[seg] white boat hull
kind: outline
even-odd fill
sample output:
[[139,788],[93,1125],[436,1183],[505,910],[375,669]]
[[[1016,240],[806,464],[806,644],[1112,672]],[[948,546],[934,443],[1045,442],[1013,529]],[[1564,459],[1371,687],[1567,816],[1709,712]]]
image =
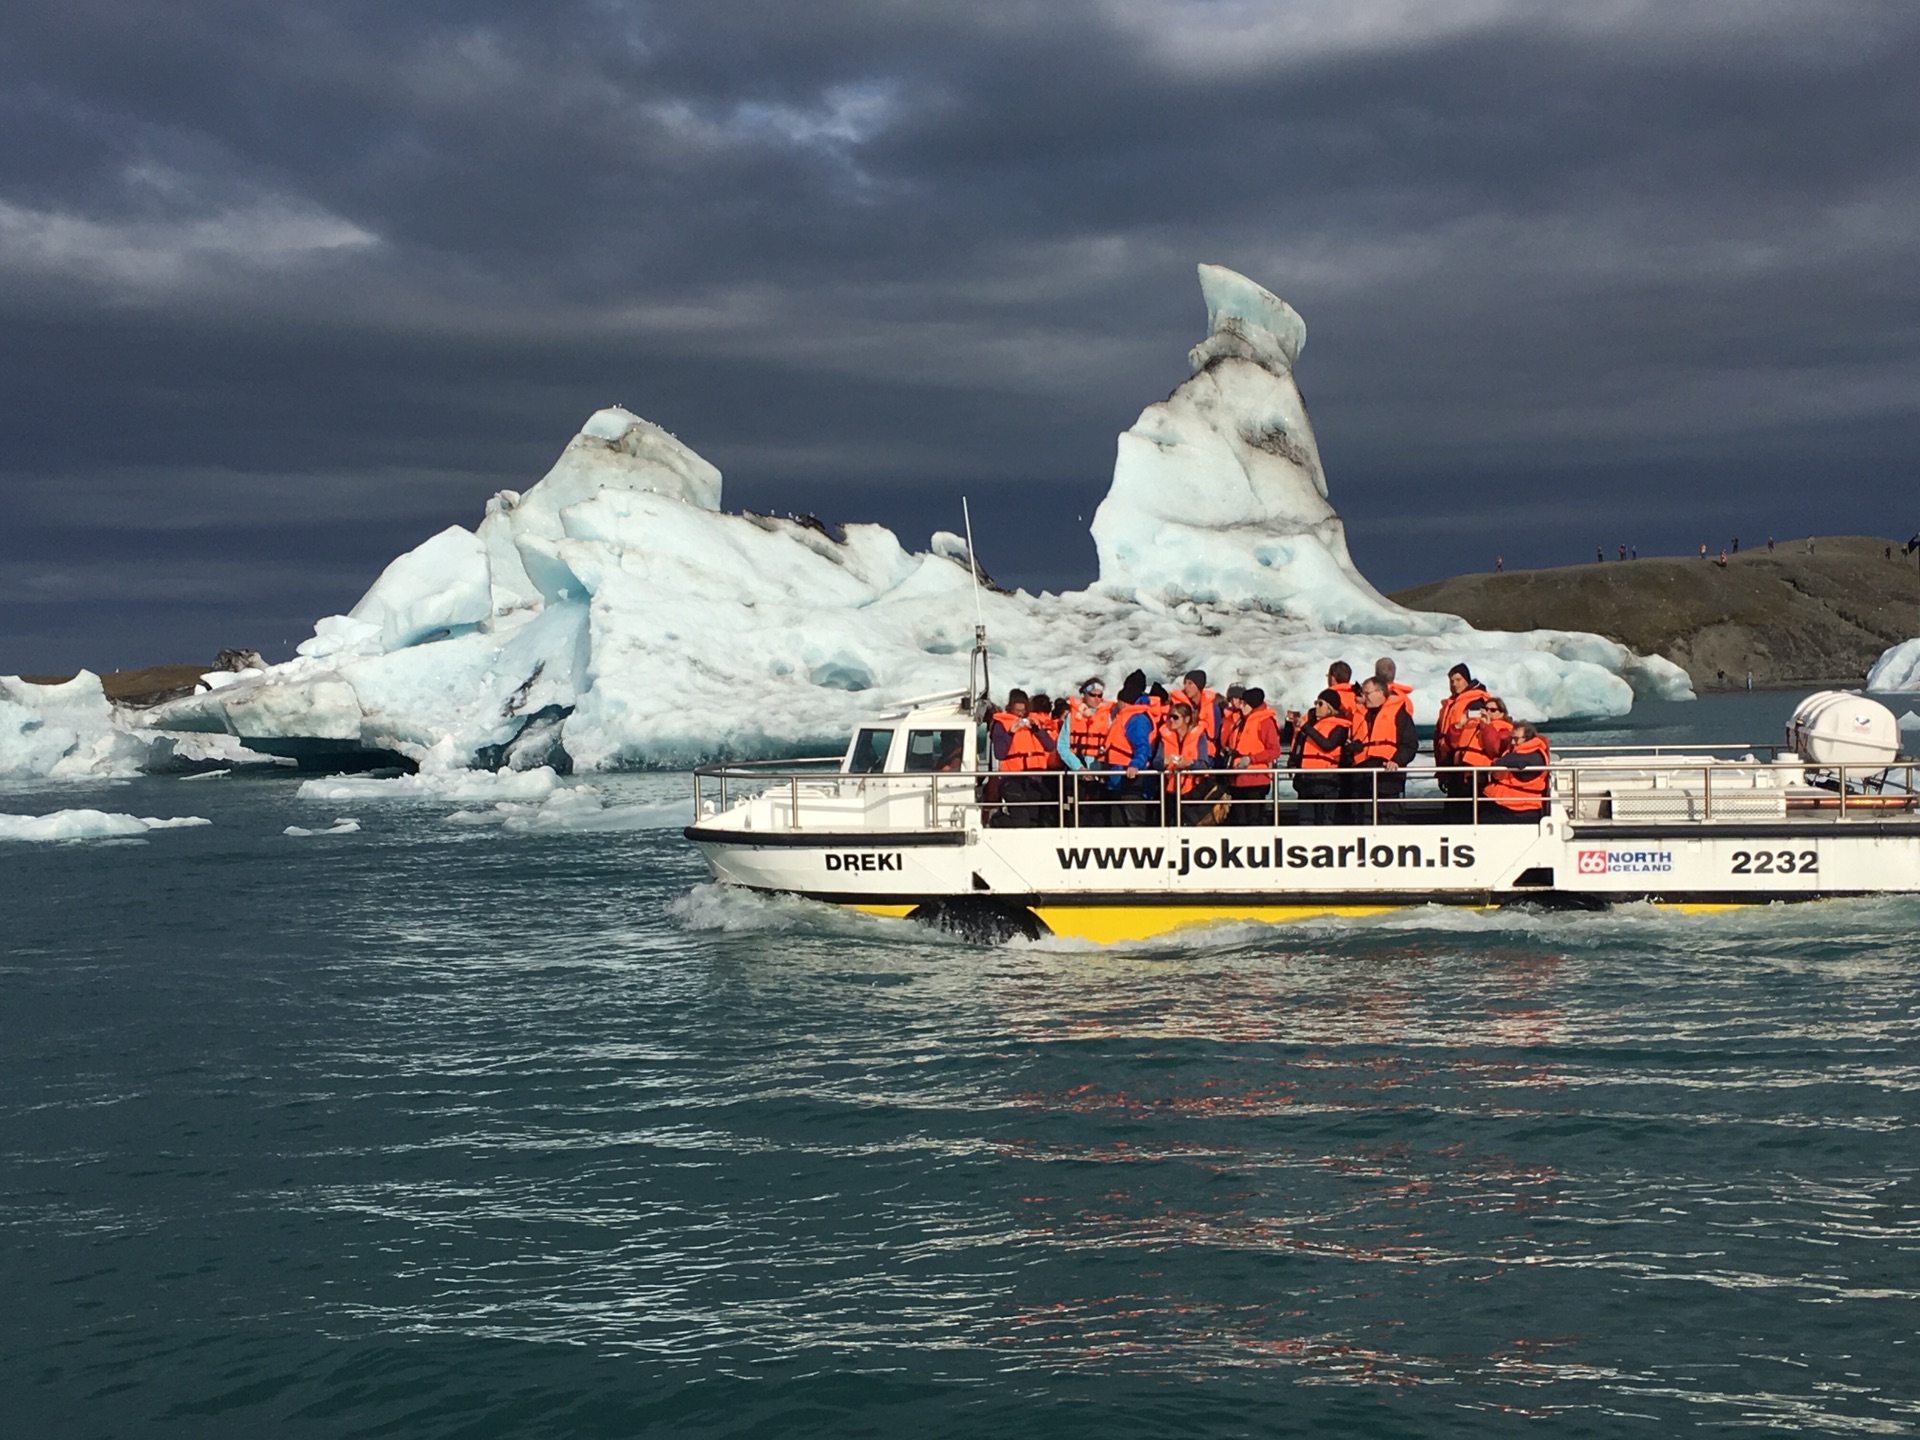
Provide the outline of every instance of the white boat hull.
[[823,834],[733,831],[710,821],[687,830],[721,882],[799,895],[874,913],[904,915],[964,902],[1030,912],[1053,933],[1100,941],[1143,938],[1187,925],[1236,920],[1272,921],[1373,912],[1413,904],[1492,906],[1517,903],[1581,906],[1637,901],[1698,908],[1920,891],[1920,834],[1911,821],[1780,822],[1668,828],[1569,825],[1552,818],[1534,824],[1062,829],[961,829]]

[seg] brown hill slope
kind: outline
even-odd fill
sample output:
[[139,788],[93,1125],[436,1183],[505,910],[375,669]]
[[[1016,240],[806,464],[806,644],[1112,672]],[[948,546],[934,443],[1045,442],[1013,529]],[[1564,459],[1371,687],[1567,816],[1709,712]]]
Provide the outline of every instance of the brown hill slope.
[[1663,654],[1688,670],[1698,691],[1741,688],[1751,673],[1754,686],[1858,685],[1884,648],[1920,634],[1920,573],[1896,542],[1868,537],[1822,537],[1808,554],[1804,538],[1781,546],[1772,554],[1752,549],[1730,557],[1726,567],[1696,558],[1665,557],[1528,571],[1470,574],[1396,593],[1391,597],[1408,608],[1458,614],[1477,627],[1513,630],[1547,628],[1595,631],[1643,653]]

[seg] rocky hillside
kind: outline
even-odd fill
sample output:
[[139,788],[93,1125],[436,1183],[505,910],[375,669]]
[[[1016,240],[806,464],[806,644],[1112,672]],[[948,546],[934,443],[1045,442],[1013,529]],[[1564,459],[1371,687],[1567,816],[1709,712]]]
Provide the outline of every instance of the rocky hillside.
[[1880,537],[1819,537],[1808,554],[1805,538],[1781,545],[1774,553],[1751,549],[1730,557],[1726,567],[1696,558],[1665,557],[1526,571],[1470,574],[1396,593],[1392,598],[1409,608],[1457,614],[1479,628],[1548,628],[1596,631],[1641,652],[1665,655],[1688,670],[1699,692],[1753,686],[1860,685],[1871,663],[1890,645],[1920,635],[1920,572],[1898,543]]

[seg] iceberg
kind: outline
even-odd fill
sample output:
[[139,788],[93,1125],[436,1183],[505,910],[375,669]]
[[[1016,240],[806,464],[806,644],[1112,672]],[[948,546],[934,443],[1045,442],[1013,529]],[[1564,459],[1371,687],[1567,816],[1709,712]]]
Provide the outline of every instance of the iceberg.
[[145,817],[87,809],[65,809],[42,815],[0,814],[0,841],[48,842],[90,839],[142,837],[154,830],[205,826],[212,822],[202,817]]
[[[178,732],[225,735],[284,755],[383,750],[413,760],[426,772],[603,770],[840,747],[849,726],[880,702],[956,688],[965,678],[977,604],[990,636],[995,680],[1059,694],[1095,672],[1113,683],[1136,666],[1165,679],[1203,667],[1218,685],[1243,680],[1298,708],[1321,688],[1328,663],[1343,657],[1363,672],[1389,653],[1431,717],[1449,665],[1465,660],[1526,719],[1622,715],[1636,698],[1692,698],[1684,670],[1588,633],[1478,631],[1457,617],[1409,611],[1378,593],[1354,566],[1294,374],[1306,327],[1293,307],[1230,269],[1200,266],[1209,333],[1189,354],[1192,376],[1120,436],[1111,487],[1092,521],[1100,573],[1086,590],[1060,594],[976,588],[977,563],[957,534],[936,532],[925,551],[910,551],[886,528],[722,511],[720,472],[665,430],[618,406],[594,413],[537,484],[493,496],[474,530],[453,526],[393,561],[347,615],[322,618],[292,660],[160,707],[148,722]],[[315,799],[367,798],[369,791],[329,789]],[[487,794],[496,803],[539,797]]]
[[1920,638],[1905,641],[1886,650],[1872,666],[1866,679],[1865,689],[1870,692],[1920,691]]
[[183,773],[217,764],[238,765],[271,763],[268,756],[252,753],[227,734],[166,734],[150,727],[148,711],[118,707],[107,698],[99,676],[84,670],[65,682],[43,685],[12,676],[0,676],[0,780],[92,779],[131,776],[142,773]]

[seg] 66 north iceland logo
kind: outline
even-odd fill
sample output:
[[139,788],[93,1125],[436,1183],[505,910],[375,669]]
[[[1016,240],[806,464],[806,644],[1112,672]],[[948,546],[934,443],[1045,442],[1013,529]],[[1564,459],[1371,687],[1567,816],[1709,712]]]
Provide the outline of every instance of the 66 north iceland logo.
[[1672,872],[1672,851],[1624,851],[1601,849],[1590,849],[1577,852],[1577,872],[1582,875],[1631,874],[1651,874]]

